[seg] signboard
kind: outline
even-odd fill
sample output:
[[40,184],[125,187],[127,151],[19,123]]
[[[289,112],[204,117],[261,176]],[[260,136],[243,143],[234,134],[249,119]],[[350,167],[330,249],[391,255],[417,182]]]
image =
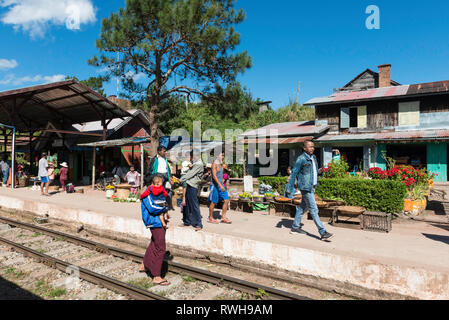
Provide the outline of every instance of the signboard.
[[244,192],[251,193],[253,193],[253,177],[251,176],[244,176]]

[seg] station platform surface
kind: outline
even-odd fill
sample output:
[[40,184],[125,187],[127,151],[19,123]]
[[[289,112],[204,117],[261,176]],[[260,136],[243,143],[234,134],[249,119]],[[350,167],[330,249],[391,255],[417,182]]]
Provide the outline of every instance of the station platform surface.
[[[449,225],[406,220],[394,221],[391,233],[380,233],[335,227],[327,223],[328,218],[321,218],[327,230],[335,235],[330,241],[320,241],[316,225],[304,215],[302,222],[307,235],[289,233],[294,218],[256,213],[245,213],[229,211],[227,216],[233,223],[229,225],[224,223],[212,224],[207,222],[208,208],[201,206],[203,221],[203,230],[196,232],[190,227],[179,227],[182,216],[179,207],[170,212],[171,219],[167,233],[167,243],[267,264],[283,269],[313,276],[351,284],[374,290],[380,290],[415,298],[430,299],[449,299]],[[143,226],[139,203],[115,203],[105,198],[105,193],[85,188],[85,194],[74,194],[56,193],[48,197],[40,195],[40,191],[34,191],[24,188],[14,190],[0,187],[0,207],[23,210],[68,221],[74,221],[115,232],[129,233],[137,236],[150,237],[149,231]],[[216,210],[218,218],[221,210]]]

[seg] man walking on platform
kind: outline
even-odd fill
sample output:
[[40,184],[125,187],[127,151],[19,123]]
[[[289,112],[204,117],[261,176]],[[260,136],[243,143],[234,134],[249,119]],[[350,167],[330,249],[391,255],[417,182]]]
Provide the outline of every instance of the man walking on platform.
[[212,180],[210,193],[209,197],[210,205],[209,210],[209,214],[208,223],[219,223],[213,217],[215,205],[222,201],[223,201],[221,220],[221,223],[231,224],[233,222],[226,218],[226,215],[229,203],[229,197],[224,185],[223,177],[224,171],[223,165],[224,153],[220,151],[220,153],[212,165]]
[[298,157],[290,177],[288,190],[295,190],[294,184],[297,180],[297,185],[302,195],[302,200],[300,206],[297,207],[296,214],[290,233],[293,234],[299,233],[300,234],[306,234],[307,232],[301,229],[301,219],[307,207],[320,234],[323,241],[330,238],[334,235],[328,232],[327,232],[318,215],[318,208],[314,197],[315,189],[318,184],[318,174],[323,169],[318,169],[318,166],[316,158],[314,154],[314,143],[311,141],[305,141],[303,148],[304,152]]
[[[146,185],[149,186],[154,176],[156,175],[160,176],[163,180],[163,185],[167,190],[171,189],[173,182],[171,175],[170,167],[166,158],[166,147],[159,145],[157,151],[157,155],[153,158],[151,160],[144,180]],[[172,193],[170,190],[169,192],[169,195],[167,199],[169,209],[173,211],[172,200]]]

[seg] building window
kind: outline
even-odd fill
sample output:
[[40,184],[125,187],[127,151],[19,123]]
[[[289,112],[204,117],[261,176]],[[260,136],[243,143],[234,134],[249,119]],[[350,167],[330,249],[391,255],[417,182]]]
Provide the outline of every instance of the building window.
[[407,102],[399,103],[399,107],[398,120],[399,126],[419,126],[420,122],[420,105],[419,101],[415,101],[411,102]]
[[342,108],[341,111],[341,116],[340,127],[341,129],[350,128],[367,128],[367,110],[366,106],[356,106],[358,107]]

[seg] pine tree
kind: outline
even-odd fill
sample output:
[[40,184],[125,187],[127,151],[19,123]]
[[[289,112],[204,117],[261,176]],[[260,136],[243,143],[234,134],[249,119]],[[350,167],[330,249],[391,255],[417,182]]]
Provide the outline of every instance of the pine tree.
[[[245,19],[244,10],[236,10],[234,6],[235,0],[126,0],[126,6],[102,21],[102,32],[95,46],[102,52],[100,57],[95,56],[89,61],[90,65],[107,67],[109,76],[120,76],[128,98],[139,99],[146,105],[151,128],[151,155],[154,155],[158,144],[158,119],[169,110],[162,110],[161,106],[172,94],[180,94],[205,96],[217,82],[231,83],[235,81],[237,75],[251,66],[251,59],[247,52],[233,53],[240,40],[240,36],[233,27]],[[117,60],[117,53],[121,55]]]

